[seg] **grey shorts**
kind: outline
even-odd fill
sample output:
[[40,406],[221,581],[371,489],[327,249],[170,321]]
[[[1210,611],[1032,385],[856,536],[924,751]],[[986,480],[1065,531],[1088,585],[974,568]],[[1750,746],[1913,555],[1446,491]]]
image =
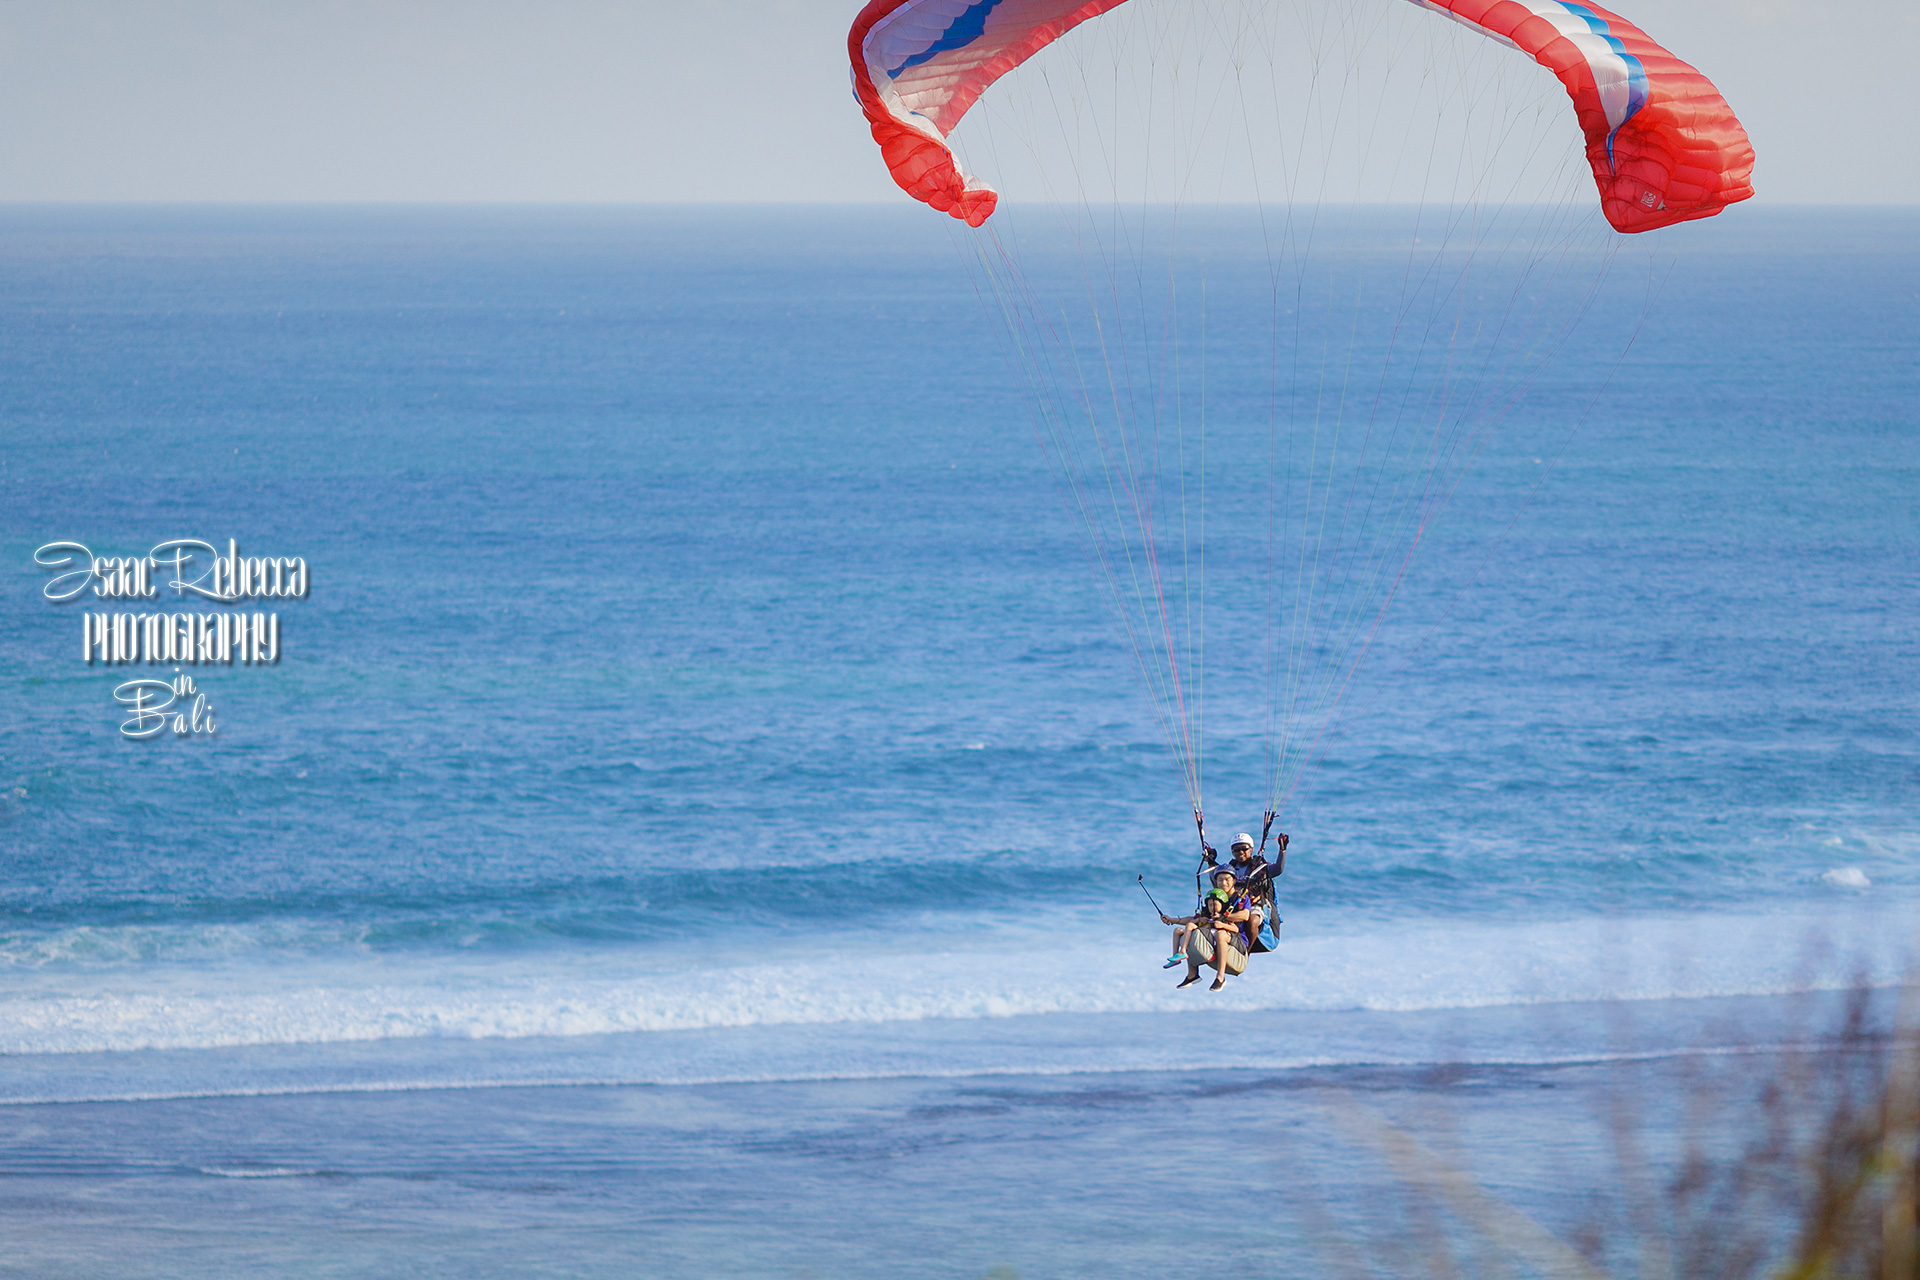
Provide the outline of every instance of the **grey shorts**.
[[[1214,927],[1208,926],[1196,926],[1187,938],[1186,953],[1190,960],[1203,966],[1211,965],[1214,959],[1215,949]],[[1244,938],[1236,930],[1229,936],[1224,967],[1228,973],[1238,975],[1244,972],[1247,960]]]

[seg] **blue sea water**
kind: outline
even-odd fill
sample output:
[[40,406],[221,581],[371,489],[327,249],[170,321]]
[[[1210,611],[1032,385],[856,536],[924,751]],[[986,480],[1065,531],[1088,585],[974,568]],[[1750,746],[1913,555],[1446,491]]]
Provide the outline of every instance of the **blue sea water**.
[[[342,1221],[370,1234],[334,1257],[345,1273],[385,1274],[410,1249],[452,1274],[704,1274],[723,1244],[735,1273],[1144,1274],[1173,1264],[1189,1224],[1154,1193],[1179,1171],[1184,1118],[1239,1089],[1276,1145],[1314,1142],[1287,1099],[1439,1064],[1490,1073],[1481,1153],[1551,1218],[1550,1179],[1522,1176],[1533,1133],[1574,1123],[1530,1090],[1608,1056],[1764,1049],[1792,1038],[1793,995],[1898,978],[1920,889],[1920,221],[1911,210],[1742,209],[1674,232],[1630,267],[1661,285],[1603,292],[1577,349],[1536,384],[1525,413],[1563,426],[1548,458],[1490,448],[1394,601],[1354,697],[1291,807],[1282,947],[1217,996],[1176,990],[1135,876],[1178,899],[1194,840],[1185,795],[1101,599],[957,232],[908,208],[618,210],[18,208],[0,213],[0,634],[14,660],[0,716],[0,1107],[10,1119],[4,1216],[27,1275],[89,1274],[153,1221],[187,1224],[151,1275],[307,1268]],[[80,607],[46,601],[34,549],[60,539],[121,556],[182,536],[311,563],[311,598],[280,603],[281,661],[192,671],[218,717],[212,737],[123,740],[111,671],[82,661]],[[1208,805],[1215,832],[1258,824],[1260,749],[1229,681],[1209,735]],[[1363,254],[1394,228],[1386,213],[1331,253]],[[904,1232],[892,1245],[865,1234],[872,1213]],[[1136,1237],[1086,1252],[1118,1220]]]

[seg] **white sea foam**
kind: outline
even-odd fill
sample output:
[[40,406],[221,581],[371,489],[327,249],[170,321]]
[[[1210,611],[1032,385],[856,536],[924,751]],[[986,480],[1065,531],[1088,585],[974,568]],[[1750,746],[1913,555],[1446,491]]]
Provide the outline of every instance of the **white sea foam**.
[[723,942],[712,964],[702,952],[718,940],[704,934],[684,949],[525,954],[496,958],[360,956],[245,964],[167,965],[134,971],[21,973],[0,996],[0,1054],[38,1054],[441,1038],[526,1038],[792,1025],[912,1023],[931,1019],[986,1020],[1041,1014],[1177,1013],[1196,1009],[1403,1012],[1565,1002],[1775,994],[1899,980],[1908,962],[1907,912],[1866,902],[1849,914],[1720,915],[1485,925],[1408,924],[1322,929],[1300,920],[1286,927],[1283,947],[1221,993],[1173,989],[1175,977],[1153,963],[1159,931],[1098,943],[1000,932],[986,941],[948,936],[915,948],[905,935],[843,936],[833,950],[797,947],[749,956]]
[[1871,881],[1860,868],[1852,866],[1829,869],[1820,876],[1820,880],[1832,886],[1856,889],[1864,889],[1871,886]]
[[80,925],[49,932],[22,932],[0,937],[0,973],[11,970],[10,981],[20,972],[54,966],[107,968],[152,965],[200,964],[302,952],[338,952],[358,945],[367,931],[363,925],[285,920],[242,924],[184,924]]

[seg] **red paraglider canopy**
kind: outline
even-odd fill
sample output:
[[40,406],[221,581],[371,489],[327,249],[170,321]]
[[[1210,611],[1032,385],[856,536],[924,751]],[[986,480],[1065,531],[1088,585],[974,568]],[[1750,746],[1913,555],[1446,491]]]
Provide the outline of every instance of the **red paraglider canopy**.
[[[1742,126],[1714,85],[1635,26],[1602,7],[1569,0],[1412,0],[1533,57],[1560,79],[1575,106],[1604,214],[1616,231],[1639,232],[1711,215],[1752,195],[1753,149]],[[998,198],[992,187],[961,172],[946,139],[977,98],[994,82],[1075,26],[1115,8],[1125,0],[870,0],[851,27],[849,43],[854,89],[894,180],[913,197],[978,227],[992,214]]]

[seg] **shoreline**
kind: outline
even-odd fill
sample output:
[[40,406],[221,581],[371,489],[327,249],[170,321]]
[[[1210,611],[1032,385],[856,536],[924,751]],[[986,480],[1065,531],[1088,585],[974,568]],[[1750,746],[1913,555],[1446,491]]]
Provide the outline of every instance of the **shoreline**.
[[[695,1090],[788,1085],[1129,1077],[1193,1071],[1296,1073],[1353,1070],[1541,1069],[1821,1051],[1851,989],[1821,989],[1787,994],[1563,1002],[1406,1012],[1195,1009],[1174,1013],[1046,1014],[886,1023],[830,1023],[509,1039],[430,1038],[176,1050],[0,1056],[0,1108],[296,1096],[532,1089],[654,1088]],[[1897,986],[1867,987],[1870,1017],[1890,1021]]]
[[[682,1277],[735,1276],[925,1276],[937,1280],[976,1280],[1002,1265],[1024,1276],[1155,1276],[1191,1253],[1195,1217],[1212,1195],[1194,1184],[1196,1141],[1223,1125],[1246,1147],[1223,1191],[1258,1209],[1225,1219],[1212,1242],[1295,1273],[1322,1273],[1342,1238],[1389,1242],[1406,1229],[1407,1177],[1367,1131],[1397,1134],[1559,1239],[1573,1239],[1590,1219],[1623,1214],[1632,1188],[1617,1166],[1618,1111],[1634,1107],[1635,1175],[1663,1185],[1694,1145],[1730,1154],[1750,1125],[1729,1102],[1786,1065],[1793,1050],[1750,1046],[1739,1060],[1666,1057],[1550,1065],[1444,1064],[877,1079],[690,1086],[513,1087],[301,1094],[6,1108],[15,1121],[0,1137],[0,1222],[21,1275],[309,1275],[474,1274]],[[1693,1104],[1715,1091],[1735,1127],[1702,1129]]]

